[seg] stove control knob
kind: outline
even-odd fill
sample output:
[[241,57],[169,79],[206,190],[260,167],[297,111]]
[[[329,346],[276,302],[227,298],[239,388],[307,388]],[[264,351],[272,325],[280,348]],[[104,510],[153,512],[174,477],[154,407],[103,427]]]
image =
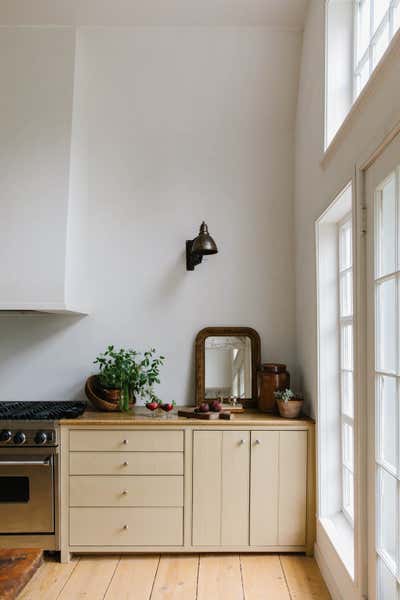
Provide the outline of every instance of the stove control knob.
[[26,441],[26,437],[25,433],[19,431],[15,434],[14,439],[14,443],[18,445],[22,445]]
[[0,434],[0,441],[3,442],[8,442],[11,440],[12,436],[12,435],[11,431],[7,430],[3,430]]
[[45,432],[41,431],[38,431],[35,437],[35,443],[39,445],[44,445],[47,441],[47,435]]

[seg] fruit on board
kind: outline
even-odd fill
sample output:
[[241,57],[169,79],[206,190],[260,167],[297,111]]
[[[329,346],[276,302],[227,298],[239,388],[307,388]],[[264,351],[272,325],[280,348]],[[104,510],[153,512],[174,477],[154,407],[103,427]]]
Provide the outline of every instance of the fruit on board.
[[219,412],[223,409],[222,408],[221,402],[220,402],[217,400],[213,400],[210,406],[210,410],[214,412]]

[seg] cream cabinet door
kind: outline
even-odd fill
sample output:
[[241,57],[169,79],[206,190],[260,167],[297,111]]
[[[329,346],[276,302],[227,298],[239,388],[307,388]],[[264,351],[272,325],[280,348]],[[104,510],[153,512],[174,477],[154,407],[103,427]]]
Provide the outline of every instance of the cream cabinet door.
[[253,431],[251,437],[251,481],[250,504],[250,545],[255,546],[304,546],[306,541],[307,481],[307,431]]
[[278,502],[279,480],[279,431],[258,431],[251,434],[251,480],[250,503],[250,545],[255,546],[278,546]]
[[249,449],[250,433],[246,431],[194,431],[193,436],[193,516],[192,543],[196,546],[247,546],[249,542]]
[[307,431],[281,431],[279,447],[279,512],[278,535],[278,545],[299,546],[306,544],[307,494]]

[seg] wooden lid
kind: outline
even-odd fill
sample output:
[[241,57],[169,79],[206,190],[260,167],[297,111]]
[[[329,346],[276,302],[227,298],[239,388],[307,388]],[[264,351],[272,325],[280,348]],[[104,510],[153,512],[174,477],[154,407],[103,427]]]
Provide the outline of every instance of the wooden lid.
[[260,366],[260,371],[270,373],[281,373],[286,372],[287,368],[288,367],[284,364],[276,363],[265,363]]

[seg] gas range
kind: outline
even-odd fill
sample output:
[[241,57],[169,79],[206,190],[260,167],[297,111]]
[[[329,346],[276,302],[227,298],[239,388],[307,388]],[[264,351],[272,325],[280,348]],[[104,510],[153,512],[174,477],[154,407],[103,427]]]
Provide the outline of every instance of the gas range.
[[0,420],[0,448],[28,448],[49,447],[53,448],[58,446],[59,442],[59,433],[58,424],[52,420],[40,420],[36,421],[24,420]]
[[0,547],[38,547],[48,550],[59,550],[59,436],[59,419],[76,417],[83,413],[86,407],[86,402],[43,402],[22,401],[18,402],[0,402]]

